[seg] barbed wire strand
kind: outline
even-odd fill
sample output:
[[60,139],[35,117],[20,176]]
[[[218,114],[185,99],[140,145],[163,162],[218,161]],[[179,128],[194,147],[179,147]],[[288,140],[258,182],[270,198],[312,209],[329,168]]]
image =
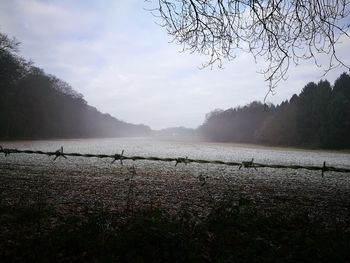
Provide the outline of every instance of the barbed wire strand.
[[27,154],[46,155],[50,157],[54,156],[53,162],[60,157],[67,159],[68,156],[73,157],[96,158],[105,159],[103,158],[108,158],[112,159],[112,163],[119,160],[122,166],[124,160],[130,160],[135,161],[139,160],[150,161],[175,162],[175,166],[181,163],[186,164],[192,163],[203,164],[211,164],[231,166],[236,166],[240,168],[262,168],[285,169],[302,169],[314,171],[321,171],[323,177],[325,172],[329,171],[343,173],[350,173],[350,168],[327,166],[325,161],[322,166],[294,165],[273,164],[259,163],[254,162],[254,159],[247,161],[240,162],[232,161],[212,160],[196,159],[192,159],[187,157],[183,158],[176,158],[164,157],[166,158],[151,156],[148,157],[144,156],[124,156],[124,150],[122,150],[121,154],[114,154],[110,155],[106,154],[77,153],[69,153],[64,152],[62,147],[56,151],[50,152],[51,151],[31,150],[21,150],[9,148],[4,148],[0,145],[0,153],[4,153],[5,157],[9,156],[11,154]]

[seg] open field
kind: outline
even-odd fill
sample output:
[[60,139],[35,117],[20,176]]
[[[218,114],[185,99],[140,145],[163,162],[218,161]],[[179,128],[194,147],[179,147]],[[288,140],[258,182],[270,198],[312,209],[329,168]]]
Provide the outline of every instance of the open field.
[[[210,165],[178,165],[150,162],[126,162],[123,166],[119,164],[111,165],[109,161],[93,160],[59,160],[55,162],[44,158],[42,163],[38,162],[34,165],[29,161],[14,160],[9,157],[1,159],[0,179],[1,202],[5,204],[32,203],[39,199],[55,205],[66,204],[78,204],[91,205],[99,203],[114,209],[122,209],[131,204],[137,207],[160,207],[169,210],[177,211],[185,206],[200,212],[210,209],[211,205],[222,198],[223,194],[229,192],[234,196],[246,195],[263,209],[280,208],[291,205],[312,212],[325,211],[333,216],[338,215],[342,218],[349,216],[350,200],[350,174],[326,173],[323,178],[320,173],[298,170],[277,170],[262,168],[257,170],[251,169],[241,169]],[[99,162],[97,166],[94,161]]]
[[321,262],[349,262],[350,255],[350,174],[328,172],[322,177],[320,172],[297,170],[260,168],[256,170],[251,168],[241,169],[217,165],[180,164],[175,167],[173,163],[123,161],[125,165],[106,159],[102,160],[78,158],[58,159],[54,162],[51,157],[19,154],[0,158],[0,245],[1,256],[5,262],[22,261],[60,261],[165,262],[294,262],[298,261]]

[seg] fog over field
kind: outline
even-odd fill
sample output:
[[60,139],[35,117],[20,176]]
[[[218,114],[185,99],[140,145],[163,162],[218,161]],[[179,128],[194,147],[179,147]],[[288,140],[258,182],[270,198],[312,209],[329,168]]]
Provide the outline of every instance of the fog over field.
[[[200,70],[201,65],[207,61],[209,57],[187,52],[181,52],[181,46],[169,42],[173,39],[157,23],[163,23],[146,10],[156,6],[155,2],[134,0],[122,1],[53,1],[29,0],[0,1],[0,31],[18,39],[22,43],[19,48],[19,54],[28,60],[33,60],[37,66],[67,82],[78,92],[82,94],[88,103],[103,112],[130,123],[143,123],[154,129],[182,126],[195,128],[202,124],[206,113],[218,108],[223,109],[245,105],[256,100],[263,101],[268,89],[268,83],[264,81],[263,75],[256,73],[264,68],[264,61],[260,59],[255,63],[253,57],[246,53],[238,53],[234,61],[224,61],[223,69],[219,69],[216,65]],[[326,57],[320,56],[323,67],[318,68],[313,61],[304,61],[297,67],[291,64],[287,80],[280,82],[274,95],[267,96],[267,102],[279,103],[301,92],[304,85],[311,81],[317,82],[322,78],[326,78],[332,83],[346,68],[337,68],[322,77],[328,62]],[[349,38],[343,37],[337,45],[337,56],[349,65],[350,61],[348,53],[350,42]]]
[[350,0],[344,0],[118,0],[0,0],[0,262],[287,262],[350,262]]

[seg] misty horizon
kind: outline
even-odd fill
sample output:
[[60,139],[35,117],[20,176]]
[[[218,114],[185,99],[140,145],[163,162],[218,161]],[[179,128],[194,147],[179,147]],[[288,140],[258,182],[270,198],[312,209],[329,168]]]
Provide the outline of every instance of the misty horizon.
[[0,0],[0,262],[279,262],[350,262],[350,0],[314,0],[242,0],[123,0]]
[[[264,64],[261,60],[256,64],[252,58],[246,54],[240,52],[235,60],[224,62],[224,69],[212,68],[198,69],[208,59],[195,53],[182,52],[180,47],[173,43],[168,43],[172,40],[160,26],[156,24],[157,20],[147,9],[147,3],[142,1],[106,2],[85,1],[83,2],[30,0],[32,1],[1,1],[0,6],[0,31],[22,42],[19,54],[28,60],[33,60],[37,66],[67,82],[79,93],[83,94],[88,104],[121,120],[133,123],[143,123],[157,130],[169,127],[179,127],[198,128],[205,119],[205,114],[217,108],[224,109],[246,105],[253,101],[263,101],[268,89],[268,84],[259,72]],[[322,78],[333,83],[345,68],[334,69],[323,77],[324,68],[318,68],[311,62],[304,62],[297,67],[291,66],[288,79],[279,83],[275,91],[275,95],[269,95],[266,102],[280,104],[294,94],[299,94],[307,82],[317,82]],[[350,64],[348,53],[350,42],[348,38],[343,38],[337,46],[338,55],[346,64]],[[321,61],[327,61],[321,57]]]
[[350,148],[350,141],[348,135],[350,128],[348,105],[350,105],[350,76],[345,72],[339,76],[333,84],[326,80],[306,83],[301,92],[277,105],[253,101],[246,105],[225,110],[219,109],[214,109],[205,114],[205,120],[197,127],[193,129],[182,127],[170,127],[160,130],[153,130],[145,124],[135,124],[123,121],[107,113],[102,113],[96,108],[91,106],[84,98],[83,94],[77,92],[66,82],[40,68],[36,67],[34,63],[23,58],[18,54],[19,42],[0,32],[0,57],[2,68],[0,73],[2,96],[0,106],[0,138],[8,139],[25,138],[23,139],[81,138],[126,137],[153,136],[166,139],[175,138],[190,140],[201,139],[214,142],[231,142],[314,148],[345,149]]

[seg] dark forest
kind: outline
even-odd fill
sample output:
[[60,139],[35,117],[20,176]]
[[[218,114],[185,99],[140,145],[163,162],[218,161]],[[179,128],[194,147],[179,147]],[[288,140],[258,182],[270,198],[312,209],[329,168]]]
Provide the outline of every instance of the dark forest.
[[141,136],[149,135],[151,131],[149,127],[144,125],[136,125],[124,122],[117,119],[108,114],[103,114],[93,107],[88,105],[83,96],[75,91],[64,81],[52,75],[46,73],[41,69],[34,66],[32,62],[28,62],[17,54],[19,43],[14,39],[10,39],[5,35],[0,33],[0,89],[1,93],[0,102],[0,138],[75,138],[98,137]]
[[344,72],[335,82],[333,86],[326,80],[322,80],[318,83],[310,82],[303,89],[299,95],[293,95],[290,99],[283,102],[279,105],[266,105],[260,102],[253,102],[243,107],[238,107],[225,110],[218,109],[213,111],[206,115],[206,119],[203,125],[199,127],[199,130],[204,137],[213,141],[228,142],[254,143],[271,145],[321,148],[350,149],[350,75]]
[[[93,107],[87,104],[82,95],[73,90],[69,84],[53,75],[46,73],[18,55],[19,42],[0,33],[0,88],[1,92],[0,103],[0,138],[10,139],[27,138],[71,138],[141,136],[168,134],[168,130],[154,132],[148,126],[131,124],[117,119],[108,114],[103,114]],[[350,75],[344,72],[335,82],[333,86],[326,79],[316,83],[308,83],[303,89],[299,95],[295,95],[278,105],[266,104],[256,101],[242,107],[231,108],[226,110],[217,109],[206,115],[205,122],[195,130],[190,130],[191,138],[196,134],[208,141],[225,142],[254,143],[269,145],[334,149],[350,149]]]

